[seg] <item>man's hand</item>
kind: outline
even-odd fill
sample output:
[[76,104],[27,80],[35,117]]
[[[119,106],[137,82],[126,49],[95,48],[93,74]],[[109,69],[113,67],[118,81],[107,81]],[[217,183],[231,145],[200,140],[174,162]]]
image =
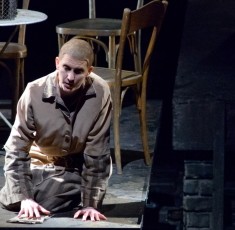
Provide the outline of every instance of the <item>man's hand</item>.
[[40,205],[38,203],[31,199],[26,199],[21,201],[21,208],[19,214],[18,212],[18,217],[21,217],[23,215],[26,217],[30,218],[37,217],[35,218],[40,218],[40,213],[42,213],[46,215],[49,215],[50,213],[51,212],[47,210]]
[[94,221],[107,220],[107,218],[105,216],[95,209],[91,207],[87,207],[85,208],[84,208],[80,210],[79,210],[74,214],[74,218],[78,218],[79,216],[83,216],[82,219],[84,221],[86,221],[89,217],[91,221]]

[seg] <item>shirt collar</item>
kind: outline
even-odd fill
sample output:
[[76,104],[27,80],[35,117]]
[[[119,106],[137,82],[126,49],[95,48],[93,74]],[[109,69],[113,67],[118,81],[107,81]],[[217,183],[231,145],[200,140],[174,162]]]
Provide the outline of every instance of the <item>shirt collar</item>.
[[[42,97],[43,102],[44,101],[51,101],[52,99],[54,102],[57,96],[58,98],[58,94],[56,89],[58,86],[56,79],[57,75],[57,70],[48,75],[46,81]],[[92,85],[93,80],[89,75],[86,79],[86,86],[88,86],[84,88],[87,88],[84,90],[85,96],[85,97],[89,98],[94,96],[96,95],[96,91],[94,85],[93,83]]]

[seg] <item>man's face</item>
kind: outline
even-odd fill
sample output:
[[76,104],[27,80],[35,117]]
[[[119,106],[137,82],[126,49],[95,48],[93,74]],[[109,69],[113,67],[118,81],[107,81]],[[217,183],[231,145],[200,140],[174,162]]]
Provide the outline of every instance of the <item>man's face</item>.
[[60,58],[56,57],[56,67],[58,71],[58,79],[61,96],[71,95],[85,83],[85,79],[89,74],[92,70],[92,67],[87,67],[87,62],[82,60],[82,61],[65,54],[62,58],[63,59],[58,59]]

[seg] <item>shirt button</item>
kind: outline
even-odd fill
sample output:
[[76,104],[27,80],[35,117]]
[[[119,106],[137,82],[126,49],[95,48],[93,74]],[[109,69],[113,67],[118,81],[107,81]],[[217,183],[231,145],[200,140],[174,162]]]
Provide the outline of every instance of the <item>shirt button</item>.
[[69,135],[65,135],[65,142],[68,143],[70,142],[70,136]]
[[65,155],[69,154],[68,153],[68,152],[69,151],[65,150],[60,151]]

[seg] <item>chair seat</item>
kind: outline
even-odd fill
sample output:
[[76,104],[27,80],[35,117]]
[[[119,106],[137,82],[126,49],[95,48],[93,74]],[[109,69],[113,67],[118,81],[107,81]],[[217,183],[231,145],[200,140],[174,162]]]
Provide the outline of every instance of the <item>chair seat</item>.
[[[10,59],[21,58],[25,58],[27,55],[27,47],[25,45],[21,45],[17,43],[9,43],[9,44],[5,50],[1,55],[0,53],[0,59]],[[5,42],[0,42],[0,50],[2,49],[5,44]]]
[[62,24],[56,26],[56,32],[59,34],[80,35],[93,36],[119,36],[121,31],[121,25],[122,21],[118,19],[101,18],[89,19],[85,18],[87,19],[82,19],[69,22]]
[[[135,85],[141,82],[142,80],[142,75],[137,72],[132,71],[122,70],[122,87],[125,87]],[[98,67],[94,67],[94,68],[93,72],[102,78],[108,83],[110,87],[113,87],[115,83],[115,74],[116,70],[114,69]]]

